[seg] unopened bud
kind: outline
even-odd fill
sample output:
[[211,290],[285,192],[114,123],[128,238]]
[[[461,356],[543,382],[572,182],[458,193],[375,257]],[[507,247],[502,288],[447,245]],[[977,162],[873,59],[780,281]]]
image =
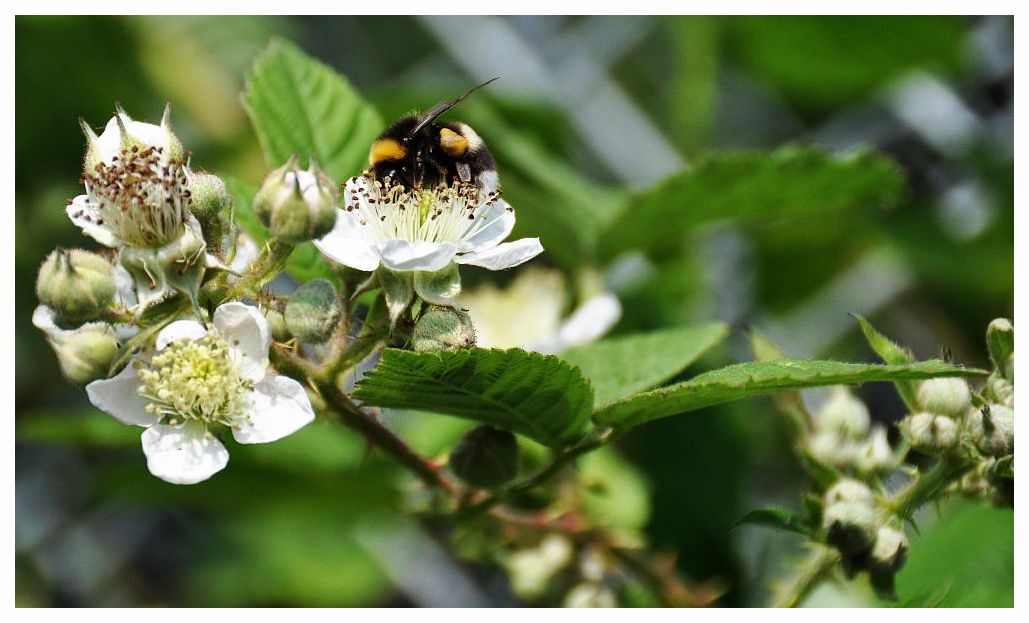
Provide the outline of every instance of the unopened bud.
[[992,321],[987,328],[987,347],[995,369],[1002,372],[1008,360],[1014,354],[1014,330],[1010,319],[999,318]]
[[975,445],[984,453],[991,456],[1000,457],[1014,453],[1014,411],[1006,406],[998,404],[991,404],[981,409],[973,411],[968,414],[966,422],[968,433]]
[[68,250],[58,249],[49,255],[42,265],[37,278],[36,291],[40,302],[52,309],[56,323],[65,328],[71,328],[96,319],[114,303],[115,287],[110,264],[106,259],[94,253],[77,249]]
[[62,374],[70,381],[83,384],[106,376],[108,369],[118,354],[119,344],[113,328],[99,323],[91,323],[73,331],[63,332],[50,340],[57,357]]
[[923,412],[907,416],[898,426],[902,433],[909,442],[912,448],[928,454],[938,454],[943,453],[951,449],[956,445],[958,437],[958,428],[955,420],[949,417]]
[[848,557],[856,556],[868,551],[871,547],[875,538],[876,520],[874,495],[867,485],[852,479],[842,479],[827,491],[824,501],[825,507],[822,519],[827,542]]
[[920,384],[918,392],[918,401],[922,409],[934,414],[958,418],[966,411],[970,404],[971,396],[968,384],[965,380],[958,378],[937,378],[924,381]]
[[984,387],[984,395],[989,401],[1013,408],[1014,404],[1014,383],[995,373],[994,373],[988,378]]
[[518,473],[520,460],[517,440],[513,433],[483,425],[472,429],[463,436],[450,454],[449,464],[452,470],[461,480],[475,487],[488,488],[496,488],[513,479]]
[[303,285],[294,292],[285,308],[284,319],[289,332],[303,342],[318,343],[326,341],[332,334],[339,320],[341,311],[336,290],[332,283],[324,279],[315,279]]
[[217,176],[206,172],[191,172],[188,176],[189,180],[188,184],[191,195],[190,211],[203,222],[207,221],[215,217],[231,204],[232,199],[223,180]]
[[852,439],[861,439],[867,435],[870,425],[870,416],[866,406],[862,401],[856,398],[846,388],[837,388],[818,412],[817,421],[818,429],[835,432]]
[[338,194],[335,183],[312,161],[310,169],[306,171],[298,169],[298,159],[294,156],[282,167],[273,171],[268,175],[253,202],[254,211],[273,237],[295,243],[321,238],[332,230],[335,223]]
[[474,346],[476,342],[476,334],[471,318],[467,313],[446,306],[431,306],[420,317],[415,326],[412,338],[412,349],[418,352],[428,352],[444,350],[452,350]]

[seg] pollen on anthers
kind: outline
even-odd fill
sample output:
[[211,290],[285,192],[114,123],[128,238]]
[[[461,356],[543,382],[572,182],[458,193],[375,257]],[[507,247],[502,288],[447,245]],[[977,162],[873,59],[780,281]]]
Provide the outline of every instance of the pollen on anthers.
[[75,215],[107,228],[121,240],[129,245],[146,247],[161,246],[176,239],[182,232],[191,200],[187,174],[188,163],[175,160],[162,162],[163,148],[134,146],[124,150],[109,163],[101,163],[80,179],[86,188],[88,198],[97,207],[97,216],[80,213]]
[[157,414],[168,424],[176,425],[188,420],[199,421],[206,425],[219,424],[231,427],[239,424],[246,415],[253,383],[241,377],[238,370],[238,359],[229,343],[214,329],[205,336],[197,340],[186,339],[173,342],[157,353],[148,362],[142,361],[136,362],[138,374],[143,383],[137,392],[150,401],[146,407],[147,412]]
[[[367,171],[363,176],[350,178],[344,188],[344,210],[358,214],[363,224],[376,239],[384,241],[398,238],[413,241],[443,242],[464,240],[498,221],[502,217],[490,209],[501,199],[502,192],[499,188],[485,193],[474,183],[457,182],[453,184],[410,190],[400,184],[396,184],[388,177],[380,181],[373,179]],[[509,205],[505,210],[514,212]]]

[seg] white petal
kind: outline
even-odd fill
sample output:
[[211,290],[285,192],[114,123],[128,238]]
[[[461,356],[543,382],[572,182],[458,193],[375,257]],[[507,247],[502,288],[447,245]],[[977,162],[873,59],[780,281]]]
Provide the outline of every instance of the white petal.
[[374,271],[379,266],[379,256],[376,248],[361,224],[359,217],[352,213],[337,209],[337,216],[333,230],[321,239],[314,241],[315,246],[331,260],[358,270],[367,271]]
[[120,242],[109,229],[96,223],[101,218],[95,205],[89,201],[87,195],[79,195],[73,199],[72,203],[66,206],[66,212],[73,223],[82,229],[84,233],[105,246],[114,247],[120,246]]
[[255,385],[253,392],[250,396],[252,404],[243,423],[233,428],[233,436],[239,443],[250,444],[271,442],[289,435],[314,420],[314,411],[309,399],[301,384],[292,378],[279,375],[271,375]]
[[564,322],[555,336],[525,346],[526,350],[549,354],[556,353],[597,340],[613,327],[621,317],[622,309],[617,297],[609,293],[603,293],[590,299],[578,307],[568,319]]
[[237,236],[235,254],[229,267],[233,272],[241,273],[247,269],[254,260],[258,257],[260,250],[256,242],[248,235],[241,233]]
[[462,251],[472,251],[494,247],[503,241],[512,231],[515,224],[515,216],[506,201],[500,199],[484,212],[484,222],[489,224],[471,236],[466,238],[462,247]]
[[92,404],[124,423],[141,426],[150,426],[155,424],[160,420],[157,414],[147,413],[145,409],[149,400],[139,395],[138,390],[143,384],[132,364],[130,362],[119,374],[110,379],[99,380],[89,383],[86,387],[87,394]]
[[258,308],[238,302],[230,302],[217,307],[212,321],[221,334],[241,356],[240,373],[244,378],[255,382],[263,378],[266,372],[265,362],[271,342],[270,328],[267,321]]
[[457,256],[454,261],[458,263],[478,266],[492,270],[501,270],[511,268],[527,261],[544,251],[538,238],[525,238],[515,241],[501,244],[494,247]]
[[119,304],[128,307],[134,307],[137,303],[137,298],[134,279],[130,273],[120,263],[116,263],[112,270],[112,276],[116,291],[116,299]]
[[394,271],[428,271],[433,272],[441,270],[447,266],[453,259],[458,247],[454,243],[448,242],[438,243],[423,241],[409,241],[398,239],[392,239],[380,245],[380,253],[383,265]]
[[52,311],[48,306],[40,305],[35,308],[32,317],[32,321],[34,326],[42,331],[49,336],[53,336],[61,334],[64,331],[58,327],[54,320]]
[[207,334],[207,330],[199,322],[192,320],[178,320],[171,323],[161,330],[156,340],[156,349],[161,350],[173,342],[181,340],[195,340],[203,338]]
[[141,440],[149,471],[159,478],[173,484],[194,484],[207,479],[227,465],[229,457],[226,449],[221,442],[208,432],[204,424],[194,421],[179,426],[155,425],[143,432]]

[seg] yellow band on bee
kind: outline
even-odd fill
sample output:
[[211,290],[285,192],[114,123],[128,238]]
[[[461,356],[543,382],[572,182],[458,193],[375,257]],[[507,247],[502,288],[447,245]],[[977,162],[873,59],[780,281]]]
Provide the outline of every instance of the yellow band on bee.
[[440,131],[440,144],[445,153],[455,158],[463,156],[468,148],[468,139],[448,128],[442,128]]
[[406,150],[402,144],[396,140],[389,138],[376,141],[372,144],[369,156],[370,165],[374,166],[385,161],[394,161],[403,159],[406,155]]

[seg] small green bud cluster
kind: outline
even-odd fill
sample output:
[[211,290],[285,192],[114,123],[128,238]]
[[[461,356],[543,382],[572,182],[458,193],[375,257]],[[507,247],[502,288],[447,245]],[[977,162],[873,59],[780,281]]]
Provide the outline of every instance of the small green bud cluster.
[[909,547],[908,540],[902,529],[902,524],[897,518],[881,519],[890,514],[881,508],[879,502],[869,486],[855,479],[844,478],[835,483],[826,493],[823,500],[822,526],[826,542],[840,551],[843,567],[850,576],[862,570],[868,571],[873,587],[884,597],[892,596],[895,573],[903,566]]
[[835,391],[816,414],[813,430],[808,442],[809,451],[816,459],[842,470],[854,470],[862,474],[884,471],[893,467],[895,463],[894,455],[887,438],[886,429],[880,425],[872,426],[869,413],[863,402],[855,397],[845,388],[839,387]]
[[312,159],[310,168],[306,171],[299,169],[297,156],[292,156],[286,164],[268,175],[253,202],[254,211],[273,237],[292,243],[321,238],[331,231],[335,223],[339,194],[335,184],[318,166]]
[[967,382],[960,378],[937,378],[924,381],[918,386],[917,401],[921,410],[906,417],[898,426],[913,449],[928,455],[942,455],[952,452],[959,446],[960,428],[966,414],[970,408],[972,395]]
[[450,307],[433,305],[428,307],[423,311],[414,327],[412,338],[412,349],[418,352],[427,352],[443,350],[452,350],[474,346],[476,342],[476,334],[471,318],[467,313]]
[[49,340],[56,354],[62,374],[71,382],[83,384],[106,376],[119,351],[119,342],[112,327],[102,323],[89,323],[73,331],[66,331],[56,335],[51,335]]
[[51,308],[56,325],[65,328],[73,328],[98,319],[114,304],[115,288],[110,261],[97,254],[79,249],[57,249],[50,254],[39,269],[35,291],[41,303]]
[[341,309],[336,290],[332,283],[324,279],[315,279],[303,285],[294,292],[287,303],[283,316],[286,327],[290,333],[304,343],[322,343],[330,338],[340,318]]

